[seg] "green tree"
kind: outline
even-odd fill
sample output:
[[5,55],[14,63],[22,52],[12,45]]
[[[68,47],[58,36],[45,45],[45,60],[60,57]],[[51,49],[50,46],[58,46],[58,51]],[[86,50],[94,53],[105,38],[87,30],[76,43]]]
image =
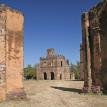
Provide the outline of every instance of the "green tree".
[[80,62],[78,62],[75,64],[71,63],[71,67],[70,68],[72,73],[73,71],[75,73],[75,77],[76,79],[80,79]]
[[36,74],[37,68],[36,70],[35,66],[33,67],[30,65],[29,65],[25,68],[24,69],[24,78],[27,79],[36,79]]

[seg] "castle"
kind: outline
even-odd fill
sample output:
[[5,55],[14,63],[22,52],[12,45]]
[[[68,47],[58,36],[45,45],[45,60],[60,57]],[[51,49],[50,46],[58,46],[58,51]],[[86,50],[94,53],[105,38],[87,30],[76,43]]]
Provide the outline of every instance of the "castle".
[[66,58],[62,55],[58,55],[56,54],[54,49],[52,48],[48,49],[47,50],[47,56],[45,57],[41,57],[40,59],[40,63],[38,67],[37,74],[37,79],[40,80],[73,80],[75,79],[74,74],[70,72],[69,61],[65,59]]

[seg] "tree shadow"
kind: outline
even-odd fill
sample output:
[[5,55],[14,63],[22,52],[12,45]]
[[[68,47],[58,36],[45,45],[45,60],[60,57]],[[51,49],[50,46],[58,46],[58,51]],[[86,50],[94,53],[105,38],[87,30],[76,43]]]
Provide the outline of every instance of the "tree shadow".
[[68,91],[78,93],[80,94],[81,93],[81,89],[71,88],[59,87],[51,86],[51,88],[52,88],[64,91]]

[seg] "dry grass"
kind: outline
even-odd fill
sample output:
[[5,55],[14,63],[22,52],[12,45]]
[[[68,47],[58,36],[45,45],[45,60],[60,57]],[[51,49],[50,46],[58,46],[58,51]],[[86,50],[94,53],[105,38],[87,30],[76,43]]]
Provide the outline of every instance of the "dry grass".
[[25,88],[25,92],[26,90],[28,100],[22,101],[11,101],[0,103],[0,107],[107,107],[107,96],[103,95],[84,95],[79,94],[79,92],[83,85],[83,82],[79,81],[33,81],[29,80],[31,81],[26,81],[24,82]]

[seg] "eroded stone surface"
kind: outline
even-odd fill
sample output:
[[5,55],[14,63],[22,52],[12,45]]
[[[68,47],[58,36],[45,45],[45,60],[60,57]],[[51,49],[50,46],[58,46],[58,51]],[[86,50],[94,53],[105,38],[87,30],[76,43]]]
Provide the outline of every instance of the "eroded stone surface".
[[[23,95],[20,93],[24,93],[22,80],[23,76],[22,73],[23,75],[23,25],[24,19],[23,14],[11,8],[4,5],[0,5],[0,93],[3,93],[3,98],[4,100],[8,99],[12,99],[21,97]],[[18,94],[15,94],[16,93]],[[11,95],[11,98],[10,97]]]
[[[107,90],[107,29],[106,31],[107,27],[107,1],[105,0],[103,2],[99,3],[96,7],[92,8],[89,12],[83,14],[82,17],[82,31],[83,29],[82,44],[83,48],[82,49],[83,53],[84,70],[83,68],[84,74],[84,86],[83,90],[89,92],[94,92],[98,93],[102,91]],[[89,22],[88,24],[86,23]],[[89,62],[91,63],[88,63]]]

